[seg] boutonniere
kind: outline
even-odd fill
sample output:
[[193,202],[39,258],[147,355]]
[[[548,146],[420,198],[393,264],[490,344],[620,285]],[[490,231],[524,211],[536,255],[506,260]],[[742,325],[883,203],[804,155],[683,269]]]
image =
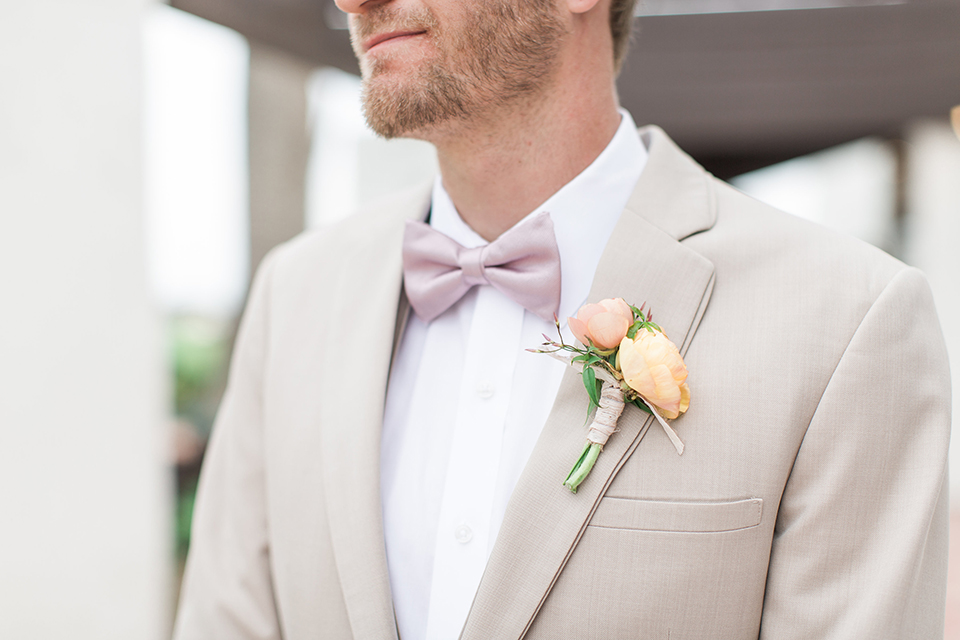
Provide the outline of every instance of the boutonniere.
[[[687,370],[677,347],[652,320],[652,313],[628,304],[620,297],[582,306],[575,317],[568,318],[568,325],[583,347],[565,344],[561,334],[559,343],[544,335],[545,341],[541,348],[528,350],[538,353],[544,353],[582,370],[582,378],[589,400],[587,416],[597,409],[588,429],[587,441],[576,463],[563,484],[574,493],[590,472],[608,439],[616,430],[617,421],[627,402],[655,416],[680,455],[684,445],[665,419],[675,419],[687,410],[689,403],[689,389],[686,383]],[[557,319],[557,330],[560,335],[560,325]]]

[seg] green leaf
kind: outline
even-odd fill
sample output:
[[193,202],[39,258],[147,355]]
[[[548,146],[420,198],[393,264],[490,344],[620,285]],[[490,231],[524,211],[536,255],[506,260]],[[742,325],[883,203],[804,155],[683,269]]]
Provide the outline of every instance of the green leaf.
[[644,320],[639,319],[630,326],[627,332],[627,336],[632,340],[634,339],[637,333],[644,324]]
[[595,404],[591,401],[589,401],[585,418],[584,425],[585,427],[589,423],[592,411],[599,406]]
[[592,403],[599,406],[599,394],[597,390],[597,382],[595,373],[592,367],[586,366],[583,371],[582,376],[584,386]]
[[637,398],[632,401],[634,405],[635,405],[640,409],[647,413],[652,415],[652,411],[650,409],[641,399]]

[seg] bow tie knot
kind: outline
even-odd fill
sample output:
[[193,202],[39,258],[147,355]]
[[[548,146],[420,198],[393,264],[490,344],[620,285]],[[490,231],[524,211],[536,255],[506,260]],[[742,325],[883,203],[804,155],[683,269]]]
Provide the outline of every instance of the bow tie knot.
[[405,292],[414,310],[422,320],[429,322],[452,306],[475,285],[492,285],[511,299],[547,321],[552,320],[558,310],[560,298],[560,258],[551,217],[546,213],[542,213],[511,228],[491,243],[480,247],[466,248],[423,222],[407,221],[404,238],[403,251]]
[[461,275],[463,283],[470,287],[477,285],[485,285],[490,283],[485,274],[485,268],[483,262],[488,245],[479,247],[471,248],[462,248],[457,257],[457,263],[461,270]]

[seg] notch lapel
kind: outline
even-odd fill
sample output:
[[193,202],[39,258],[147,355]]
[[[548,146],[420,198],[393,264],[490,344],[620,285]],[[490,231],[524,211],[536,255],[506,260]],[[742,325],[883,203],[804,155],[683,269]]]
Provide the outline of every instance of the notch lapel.
[[[636,449],[654,419],[633,406],[627,406],[618,423],[619,431],[609,440],[591,473],[575,495],[561,485],[585,443],[584,411],[588,400],[578,374],[571,368],[564,376],[554,407],[512,496],[496,542],[461,636],[462,640],[511,639],[524,636],[580,538],[599,501],[621,466]],[[685,354],[708,302],[714,281],[713,264],[678,241],[711,226],[717,215],[709,176],[673,144],[658,128],[640,130],[651,157],[608,243],[596,273],[589,301],[619,296],[635,304],[645,303],[655,313],[655,320]],[[683,436],[681,417],[676,425]]]
[[361,233],[374,241],[358,243],[341,266],[335,298],[327,307],[333,310],[363,310],[339,313],[331,320],[329,336],[335,336],[339,353],[347,354],[320,374],[317,408],[322,446],[321,469],[331,538],[342,591],[355,638],[398,638],[390,588],[384,538],[380,484],[380,446],[384,401],[395,337],[405,322],[408,306],[402,296],[402,239],[405,219],[423,219],[429,207],[429,191],[418,190],[414,196],[390,205],[395,213],[385,225],[368,225]]

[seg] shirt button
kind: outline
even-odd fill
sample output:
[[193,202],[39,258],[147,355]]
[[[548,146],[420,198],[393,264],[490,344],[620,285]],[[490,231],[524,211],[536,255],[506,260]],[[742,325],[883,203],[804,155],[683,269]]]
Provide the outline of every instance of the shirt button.
[[472,538],[473,533],[471,528],[466,524],[462,524],[457,526],[454,532],[456,540],[461,544],[465,544],[469,542]]
[[487,381],[483,381],[478,384],[476,390],[478,396],[484,399],[490,398],[494,395],[495,391],[495,386],[491,382]]

